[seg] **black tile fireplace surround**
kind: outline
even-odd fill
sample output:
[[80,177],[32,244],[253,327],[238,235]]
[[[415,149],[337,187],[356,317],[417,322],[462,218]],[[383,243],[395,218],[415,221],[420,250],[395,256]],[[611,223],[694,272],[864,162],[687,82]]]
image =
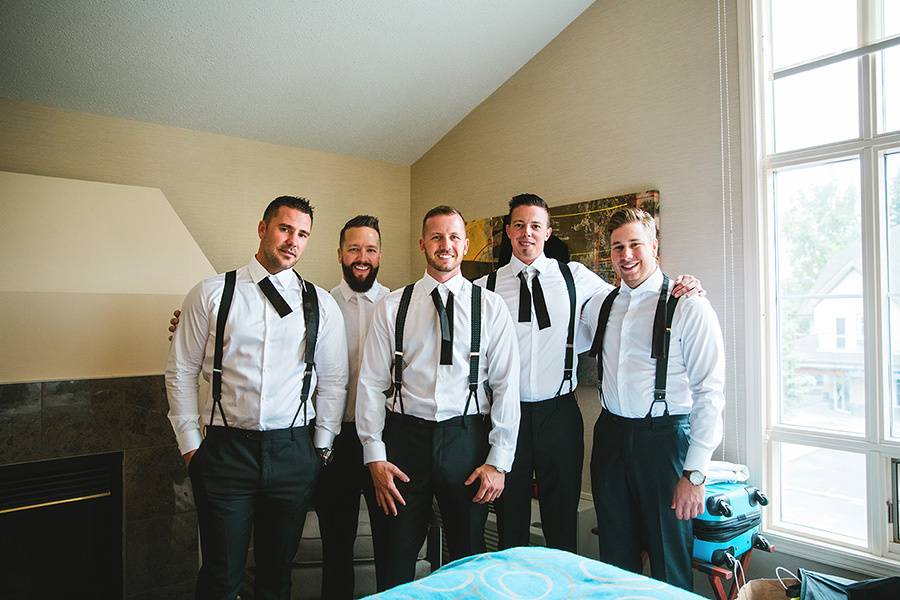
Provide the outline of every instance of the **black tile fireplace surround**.
[[[134,600],[157,598],[187,599],[193,597],[193,586],[198,564],[197,523],[189,481],[166,415],[167,407],[163,375],[137,377],[7,384],[0,384],[0,466],[52,459],[122,452],[123,599]],[[6,598],[10,588],[4,581],[9,576],[5,572],[0,579],[0,597]],[[47,568],[47,576],[53,576],[53,568]]]

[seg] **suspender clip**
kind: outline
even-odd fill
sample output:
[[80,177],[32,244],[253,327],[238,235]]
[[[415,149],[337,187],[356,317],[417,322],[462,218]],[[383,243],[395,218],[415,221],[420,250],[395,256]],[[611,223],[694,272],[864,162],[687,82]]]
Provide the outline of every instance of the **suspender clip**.
[[213,368],[212,371],[216,373],[222,373],[222,371],[221,369]]
[[478,351],[474,352],[470,352],[470,357],[475,356],[480,356],[480,352],[476,352]]

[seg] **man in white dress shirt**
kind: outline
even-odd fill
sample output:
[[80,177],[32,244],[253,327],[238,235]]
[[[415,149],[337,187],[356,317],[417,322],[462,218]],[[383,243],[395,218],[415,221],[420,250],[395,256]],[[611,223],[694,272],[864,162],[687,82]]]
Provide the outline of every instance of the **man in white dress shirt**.
[[[533,477],[537,479],[542,529],[548,547],[577,552],[577,510],[580,497],[584,449],[582,416],[574,393],[577,386],[577,354],[589,348],[574,348],[575,330],[583,306],[594,294],[611,290],[612,286],[579,262],[563,262],[545,257],[544,247],[551,234],[549,207],[542,198],[534,194],[519,194],[509,201],[509,224],[505,227],[512,246],[512,260],[491,275],[476,280],[475,284],[494,290],[502,297],[515,321],[521,365],[520,393],[521,417],[515,461],[506,479],[506,491],[496,504],[501,549],[529,545]],[[676,295],[684,294],[699,284],[686,275],[676,290]]]
[[[378,584],[380,591],[414,579],[416,555],[426,536],[433,498],[437,498],[452,559],[484,551],[483,531],[488,503],[499,497],[514,457],[519,417],[519,359],[513,324],[501,297],[473,286],[460,274],[460,265],[468,246],[464,221],[458,210],[442,205],[426,213],[419,245],[427,261],[425,276],[407,288],[390,293],[376,308],[366,342],[357,394],[356,422],[365,460],[371,473],[378,512],[379,557]],[[406,305],[402,336],[397,333],[398,315]]]
[[600,560],[640,573],[642,551],[648,551],[652,576],[691,591],[692,519],[703,511],[705,477],[713,452],[722,440],[724,397],[724,352],[719,322],[707,298],[700,297],[683,298],[676,303],[669,298],[671,283],[658,267],[656,225],[652,216],[634,207],[614,212],[607,227],[613,265],[623,284],[619,289],[597,295],[584,307],[580,333],[583,343],[590,343],[600,362],[600,398],[603,410],[594,428],[591,477],[599,535]]
[[[197,598],[236,598],[241,584],[251,529],[254,537],[256,599],[284,599],[290,596],[291,566],[319,472],[330,455],[333,439],[339,433],[346,400],[347,349],[343,318],[332,296],[291,270],[306,248],[312,227],[313,209],[304,198],[282,196],[270,202],[258,227],[259,249],[247,266],[203,281],[188,292],[170,351],[166,374],[170,421],[191,477],[198,514],[203,562],[197,580]],[[212,383],[209,397],[199,398],[197,379],[200,373]],[[315,408],[309,400],[314,391],[317,395]]]
[[376,281],[382,253],[378,218],[367,215],[359,215],[346,222],[339,234],[338,260],[342,268],[342,282],[330,291],[344,316],[349,354],[349,372],[347,401],[340,433],[334,441],[334,459],[322,473],[316,493],[316,509],[321,531],[323,551],[322,598],[337,600],[353,598],[354,586],[353,548],[356,537],[361,493],[366,492],[371,521],[374,527],[374,500],[371,495],[371,480],[364,464],[362,448],[356,431],[355,416],[357,385],[365,340],[375,306],[390,290]]

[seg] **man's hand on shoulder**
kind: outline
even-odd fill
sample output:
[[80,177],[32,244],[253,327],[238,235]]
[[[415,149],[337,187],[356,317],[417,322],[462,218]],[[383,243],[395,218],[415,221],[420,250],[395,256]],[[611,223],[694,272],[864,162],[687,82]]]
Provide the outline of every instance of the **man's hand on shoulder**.
[[[174,334],[178,326],[180,318],[181,311],[177,309],[173,311],[173,317],[170,321],[170,326],[168,327],[168,331],[173,334]],[[172,341],[174,335],[169,335],[168,340]]]
[[469,485],[480,479],[480,486],[473,498],[473,502],[484,504],[485,503],[491,502],[500,496],[505,486],[505,473],[498,470],[495,466],[488,464],[484,464],[472,472],[464,484]]
[[675,278],[674,283],[674,287],[672,293],[676,298],[685,297],[691,297],[695,296],[702,297],[706,296],[706,292],[702,287],[700,280],[693,276],[685,274]]
[[406,484],[410,481],[409,477],[393,464],[387,461],[376,461],[367,464],[372,477],[377,505],[388,515],[396,516],[398,514],[396,503],[405,506],[405,501],[396,486],[394,481],[395,477]]

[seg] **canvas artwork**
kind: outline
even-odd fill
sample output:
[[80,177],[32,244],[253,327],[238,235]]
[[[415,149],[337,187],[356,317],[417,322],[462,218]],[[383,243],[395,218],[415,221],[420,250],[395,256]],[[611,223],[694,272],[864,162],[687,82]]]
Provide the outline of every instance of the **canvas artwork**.
[[[546,245],[545,252],[548,257],[578,261],[611,283],[616,283],[616,277],[610,262],[610,252],[603,233],[608,218],[616,209],[627,206],[639,207],[653,215],[659,222],[659,190],[641,192],[551,207],[550,216],[553,235]],[[462,268],[464,276],[470,279],[478,278],[507,263],[511,254],[510,242],[505,233],[504,215],[470,221],[466,227],[469,240],[469,251],[464,258]]]

